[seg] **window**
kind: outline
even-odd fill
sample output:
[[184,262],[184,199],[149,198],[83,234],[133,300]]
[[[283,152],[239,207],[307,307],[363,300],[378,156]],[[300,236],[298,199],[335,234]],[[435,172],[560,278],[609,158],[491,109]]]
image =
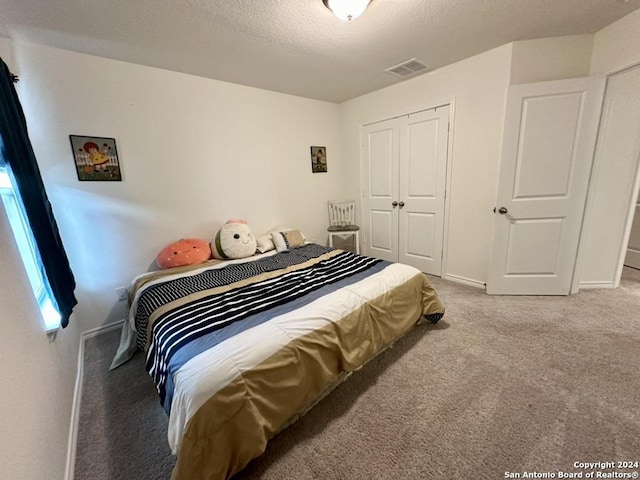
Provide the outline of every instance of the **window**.
[[48,281],[42,265],[30,227],[21,207],[20,199],[13,187],[10,174],[6,167],[0,166],[0,196],[4,205],[28,278],[41,312],[47,333],[53,332],[59,328],[61,318],[50,290]]

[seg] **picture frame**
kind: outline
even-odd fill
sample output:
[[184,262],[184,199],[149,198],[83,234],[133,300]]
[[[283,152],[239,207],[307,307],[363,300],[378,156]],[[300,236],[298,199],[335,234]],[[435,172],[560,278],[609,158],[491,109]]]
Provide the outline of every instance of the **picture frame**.
[[69,135],[77,176],[79,181],[122,181],[120,162],[117,151],[116,142],[114,138],[92,136],[76,135]]
[[313,173],[327,173],[327,161],[326,146],[311,146],[311,164]]

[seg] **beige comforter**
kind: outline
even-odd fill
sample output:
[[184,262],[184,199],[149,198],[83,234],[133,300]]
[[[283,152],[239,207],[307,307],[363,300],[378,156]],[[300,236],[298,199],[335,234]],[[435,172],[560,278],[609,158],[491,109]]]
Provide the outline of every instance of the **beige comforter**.
[[[298,275],[320,281],[327,272],[321,268],[329,263],[349,262],[353,265],[361,265],[354,280],[343,279],[334,286],[318,290],[307,299],[297,291],[296,308],[279,307],[272,318],[267,307],[261,310],[268,320],[259,322],[205,350],[200,351],[173,371],[166,367],[171,385],[169,428],[169,444],[178,457],[172,478],[185,480],[226,479],[243,468],[250,460],[263,453],[270,438],[301,415],[346,374],[360,367],[409,330],[424,316],[435,322],[445,313],[443,305],[423,274],[412,267],[379,261],[337,250],[324,252],[305,261],[214,287],[171,302],[152,313],[147,335],[148,367],[153,377],[170,363],[160,356],[155,365],[153,357],[159,349],[149,342],[161,344],[162,334],[155,334],[169,312],[179,311],[206,298],[225,295],[224,305],[231,309],[235,308],[229,295],[262,285],[269,291],[275,291],[281,279]],[[158,283],[155,277],[151,282],[140,282],[141,290]],[[225,263],[202,268],[223,268]],[[355,271],[357,267],[347,266],[343,271]],[[296,290],[306,289],[304,280]],[[195,271],[189,270],[184,275],[193,275]]]

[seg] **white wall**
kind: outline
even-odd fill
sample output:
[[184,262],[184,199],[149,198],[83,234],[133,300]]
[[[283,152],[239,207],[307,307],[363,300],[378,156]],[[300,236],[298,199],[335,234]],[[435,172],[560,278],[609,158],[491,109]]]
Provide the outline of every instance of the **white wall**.
[[[246,218],[256,236],[281,223],[302,229],[306,236],[321,243],[326,242],[327,200],[342,197],[348,179],[340,145],[340,109],[338,105],[183,74],[14,41],[14,52],[20,77],[19,92],[29,126],[30,135],[78,285],[76,292],[79,303],[75,311],[83,330],[124,318],[124,302],[117,303],[114,288],[128,284],[132,277],[147,270],[162,247],[181,238],[193,236],[209,239],[228,218]],[[78,182],[69,142],[68,134],[90,135],[116,138],[123,176],[123,182]],[[327,146],[328,173],[311,173],[310,150],[311,145]]]
[[359,197],[359,126],[455,100],[455,122],[452,126],[453,136],[452,160],[449,166],[452,170],[452,187],[448,195],[450,207],[449,233],[446,248],[446,276],[476,283],[485,283],[489,257],[499,162],[506,90],[509,82],[512,45],[506,45],[438,70],[347,102],[342,105],[343,123],[343,156],[350,161],[352,183],[351,196]]
[[69,327],[59,332],[55,341],[51,343],[45,333],[39,310],[32,294],[4,209],[0,207],[0,296],[0,361],[2,365],[0,407],[0,479],[56,480],[64,478],[73,395],[76,375],[79,344],[79,325],[72,316]]
[[[593,180],[589,193],[588,207],[580,256],[583,260],[579,278],[581,287],[606,286],[616,286],[619,280],[621,252],[626,248],[627,222],[629,209],[633,200],[634,182],[638,169],[638,146],[640,139],[640,91],[638,87],[627,89],[626,97],[615,93],[622,88],[625,74],[609,77],[605,98],[604,113],[593,169]],[[590,73],[594,75],[605,74],[640,63],[640,9],[613,23],[595,34]]]
[[[2,365],[0,405],[0,478],[40,480],[62,479],[65,473],[71,413],[78,358],[80,331],[79,324],[72,315],[69,327],[59,331],[55,341],[51,343],[45,333],[39,310],[31,291],[4,209],[0,206],[0,307],[0,361]],[[0,38],[0,55],[12,71],[16,70],[10,42]]]
[[511,84],[520,84],[589,76],[590,65],[593,41],[593,35],[576,35],[514,42],[511,69]]
[[592,75],[609,73],[614,70],[632,65],[640,62],[640,8],[630,14],[607,26],[595,34],[594,39],[590,71]]

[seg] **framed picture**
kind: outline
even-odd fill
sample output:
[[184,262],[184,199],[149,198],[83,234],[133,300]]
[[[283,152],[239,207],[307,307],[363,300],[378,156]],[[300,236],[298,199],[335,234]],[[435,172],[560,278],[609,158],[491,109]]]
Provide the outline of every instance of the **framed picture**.
[[311,146],[311,157],[312,173],[318,173],[327,172],[327,164],[326,147],[322,146]]
[[115,139],[111,138],[89,136],[69,135],[78,178],[79,181],[121,181],[121,173],[119,160],[116,147]]

